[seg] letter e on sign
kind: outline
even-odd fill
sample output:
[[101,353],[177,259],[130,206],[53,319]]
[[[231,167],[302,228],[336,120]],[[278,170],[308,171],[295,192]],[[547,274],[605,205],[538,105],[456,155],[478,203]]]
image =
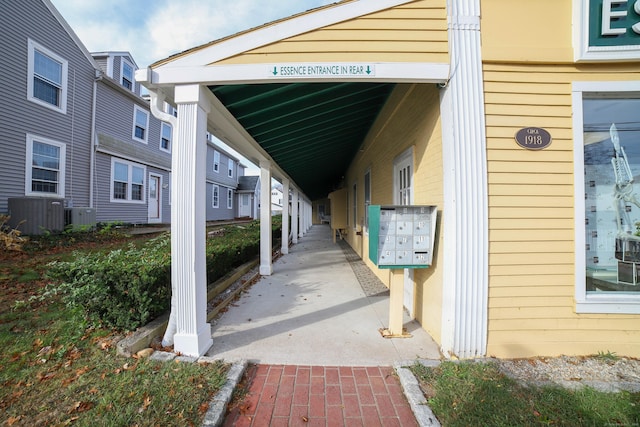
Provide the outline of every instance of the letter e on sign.
[[516,134],[515,137],[516,142],[523,148],[531,150],[540,150],[546,148],[550,145],[552,139],[550,134],[546,129],[535,127],[521,128]]

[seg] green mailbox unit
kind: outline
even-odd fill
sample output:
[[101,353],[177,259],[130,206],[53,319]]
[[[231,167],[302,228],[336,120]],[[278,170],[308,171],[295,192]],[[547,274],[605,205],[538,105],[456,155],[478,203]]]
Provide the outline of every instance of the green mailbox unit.
[[430,266],[432,262],[437,211],[435,206],[395,205],[371,205],[368,212],[369,220],[369,259],[381,269],[426,268]]

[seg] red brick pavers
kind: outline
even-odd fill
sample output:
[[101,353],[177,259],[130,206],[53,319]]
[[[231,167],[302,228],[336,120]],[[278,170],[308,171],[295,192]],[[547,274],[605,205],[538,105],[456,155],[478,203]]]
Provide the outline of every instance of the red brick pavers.
[[403,393],[398,379],[391,367],[341,367],[262,365],[248,365],[243,382],[246,388],[246,394],[242,400],[232,402],[225,417],[224,426],[274,426],[324,426],[328,427],[341,426],[417,426],[417,422]]

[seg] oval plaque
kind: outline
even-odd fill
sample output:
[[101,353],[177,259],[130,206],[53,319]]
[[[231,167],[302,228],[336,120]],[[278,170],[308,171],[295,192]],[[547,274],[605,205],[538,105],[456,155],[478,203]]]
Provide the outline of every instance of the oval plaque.
[[520,129],[516,134],[515,137],[516,142],[523,148],[531,150],[540,150],[549,146],[552,139],[550,133],[545,129],[537,127],[529,127]]

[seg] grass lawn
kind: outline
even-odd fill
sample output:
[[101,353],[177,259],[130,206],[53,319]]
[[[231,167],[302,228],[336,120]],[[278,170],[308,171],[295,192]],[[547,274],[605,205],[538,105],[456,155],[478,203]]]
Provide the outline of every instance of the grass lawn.
[[427,398],[430,407],[443,426],[447,427],[468,426],[503,426],[507,427],[522,426],[640,426],[640,393],[602,393],[589,388],[573,391],[558,387],[525,387],[501,373],[494,363],[457,362],[443,362],[438,368],[430,368],[417,364],[411,367],[419,382]]
[[115,344],[120,335],[113,330],[88,328],[76,320],[57,296],[52,295],[41,301],[37,299],[22,305],[15,301],[28,301],[31,296],[39,295],[46,284],[43,273],[49,261],[69,259],[74,249],[99,250],[118,248],[130,242],[132,238],[113,236],[102,241],[74,241],[69,244],[50,242],[39,245],[30,245],[26,253],[0,251],[0,370],[0,424],[18,426],[50,425],[171,426],[200,425],[210,400],[224,382],[228,366],[218,363],[204,365],[174,362],[160,363],[147,359],[125,358],[116,355]]

